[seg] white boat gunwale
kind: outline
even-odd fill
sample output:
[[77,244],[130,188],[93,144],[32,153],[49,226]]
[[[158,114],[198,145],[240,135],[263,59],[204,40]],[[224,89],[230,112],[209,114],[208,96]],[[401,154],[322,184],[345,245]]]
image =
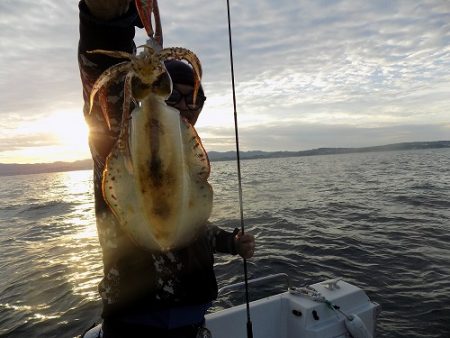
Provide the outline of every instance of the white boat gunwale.
[[[376,321],[381,309],[380,305],[370,300],[363,290],[338,278],[323,281],[312,285],[306,288],[294,288],[288,274],[279,273],[249,280],[248,285],[267,281],[278,278],[285,278],[287,285],[287,291],[252,301],[249,305],[254,337],[263,338],[346,338],[350,337],[346,322],[352,315],[360,319],[368,334],[358,337],[374,337],[376,333]],[[211,330],[213,338],[247,338],[246,324],[247,320],[246,304],[241,304],[205,315],[207,329]],[[244,281],[223,287],[219,291],[219,295],[232,290],[245,286]],[[303,291],[311,291],[316,291],[318,295],[323,297],[322,302]],[[330,307],[335,305],[336,309]]]

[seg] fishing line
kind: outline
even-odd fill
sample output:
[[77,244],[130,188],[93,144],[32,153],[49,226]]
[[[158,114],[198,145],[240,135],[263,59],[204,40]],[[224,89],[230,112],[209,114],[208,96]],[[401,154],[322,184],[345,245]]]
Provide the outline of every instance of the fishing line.
[[[241,230],[243,236],[245,228],[244,222],[243,207],[242,179],[241,176],[240,154],[239,145],[239,139],[238,124],[236,104],[235,84],[234,73],[232,38],[231,30],[230,7],[229,0],[227,0],[228,33],[229,39],[230,65],[231,69],[232,91],[233,100],[234,120],[235,136],[237,169],[238,179],[239,200],[240,210],[240,214]],[[252,324],[250,314],[248,283],[247,263],[245,258],[243,258],[244,273],[245,289],[245,294],[247,314],[247,338],[253,338]]]

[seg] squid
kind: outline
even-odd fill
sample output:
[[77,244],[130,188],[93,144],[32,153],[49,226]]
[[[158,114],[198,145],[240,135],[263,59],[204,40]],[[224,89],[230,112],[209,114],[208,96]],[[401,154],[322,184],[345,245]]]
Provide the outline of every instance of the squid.
[[[92,108],[95,96],[104,93],[102,89],[119,76],[124,76],[124,95],[123,110],[119,136],[106,160],[102,184],[103,196],[123,231],[139,246],[150,251],[166,251],[185,246],[196,237],[205,226],[211,214],[213,197],[213,190],[208,182],[210,167],[208,156],[194,127],[188,120],[182,117],[177,109],[168,106],[164,101],[170,96],[172,89],[172,82],[163,61],[174,59],[185,61],[191,65],[194,75],[194,89],[193,94],[195,99],[199,88],[202,72],[200,61],[192,51],[180,47],[162,48],[162,34],[156,0],[150,1],[136,0],[136,4],[143,23],[150,38],[146,45],[140,46],[141,54],[135,55],[121,51],[93,50],[89,52],[127,60],[110,67],[104,72],[93,85],[90,98],[90,107]],[[155,17],[157,31],[154,32],[149,18],[152,12]],[[107,108],[102,106],[103,115],[109,128],[110,124]],[[132,101],[136,107],[130,111]]]

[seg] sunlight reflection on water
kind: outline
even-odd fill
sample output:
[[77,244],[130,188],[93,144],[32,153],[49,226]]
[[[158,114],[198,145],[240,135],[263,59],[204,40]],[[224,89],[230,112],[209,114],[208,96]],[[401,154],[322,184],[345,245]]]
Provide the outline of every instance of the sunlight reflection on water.
[[[67,322],[73,312],[86,304],[98,304],[99,300],[97,287],[102,275],[102,264],[101,253],[98,243],[93,206],[92,171],[77,171],[60,173],[32,175],[17,177],[8,177],[3,181],[3,188],[0,192],[0,201],[7,201],[5,219],[1,213],[0,224],[2,229],[10,224],[13,218],[20,233],[11,232],[11,236],[7,239],[2,238],[0,253],[8,260],[4,263],[0,287],[0,316],[4,324],[0,330],[0,335],[10,331],[16,332],[20,337],[21,328],[36,326],[54,321]],[[20,197],[12,201],[8,195],[8,184]]]
[[[248,262],[250,277],[254,278],[277,272],[287,272],[299,286],[335,276],[341,276],[365,289],[373,300],[381,303],[383,310],[379,318],[379,337],[388,338],[410,337],[433,338],[447,336],[450,308],[444,297],[449,293],[449,248],[450,192],[448,181],[450,150],[430,150],[413,152],[365,154],[243,161],[244,211],[247,229],[256,235],[258,246],[254,258]],[[101,305],[97,290],[102,274],[101,252],[96,233],[91,171],[3,177],[0,187],[0,272],[0,335],[11,337],[46,337],[75,336],[100,318]],[[212,222],[227,229],[239,226],[238,194],[236,185],[235,162],[214,162],[211,180],[215,192]],[[242,266],[239,257],[216,256],[216,271],[220,287],[242,280]],[[231,302],[229,298],[214,304],[217,309]]]

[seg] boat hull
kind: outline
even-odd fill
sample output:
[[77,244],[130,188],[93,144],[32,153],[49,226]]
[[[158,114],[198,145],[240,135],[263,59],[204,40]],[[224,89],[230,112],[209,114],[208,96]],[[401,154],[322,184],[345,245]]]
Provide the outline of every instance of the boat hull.
[[[338,311],[332,310],[325,302],[317,302],[306,296],[287,291],[283,293],[267,297],[250,303],[250,312],[254,336],[260,338],[292,338],[296,337],[313,338],[350,338],[349,331],[345,323],[346,317]],[[340,280],[337,288],[331,289],[327,288],[326,282],[317,283],[310,287],[319,292],[326,300],[339,307],[339,310],[348,315],[358,316],[362,321],[370,335],[374,338],[376,327],[376,319],[381,307],[370,300],[362,289]],[[246,305],[244,304],[206,315],[206,327],[211,331],[214,338],[247,338],[246,324],[247,320]]]

